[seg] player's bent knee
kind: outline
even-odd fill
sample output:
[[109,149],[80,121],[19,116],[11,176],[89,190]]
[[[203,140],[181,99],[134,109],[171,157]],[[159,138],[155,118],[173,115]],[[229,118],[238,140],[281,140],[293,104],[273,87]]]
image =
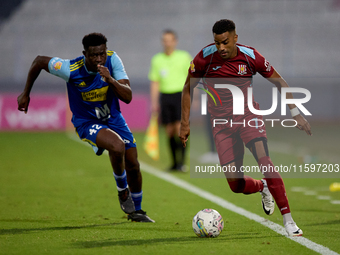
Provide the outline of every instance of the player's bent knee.
[[108,150],[110,155],[116,157],[123,157],[125,152],[125,145],[123,141],[119,142],[110,144],[108,148],[106,149]]
[[[246,147],[250,150],[254,157],[257,162],[258,162],[261,157],[265,156],[269,156],[267,141],[268,140],[264,137],[259,137],[252,140],[246,144]],[[260,141],[261,145],[257,143],[259,143]],[[258,144],[259,146],[255,145]]]

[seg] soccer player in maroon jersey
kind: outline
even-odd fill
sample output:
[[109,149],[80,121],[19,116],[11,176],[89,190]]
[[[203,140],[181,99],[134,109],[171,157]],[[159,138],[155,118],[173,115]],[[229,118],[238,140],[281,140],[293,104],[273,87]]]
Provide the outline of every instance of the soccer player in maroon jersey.
[[[208,98],[208,110],[212,117],[213,133],[221,165],[226,167],[225,169],[232,167],[238,170],[234,172],[225,172],[228,183],[232,191],[236,193],[251,194],[261,192],[263,209],[268,216],[274,212],[274,199],[282,215],[285,228],[289,236],[300,236],[304,233],[296,224],[292,218],[283,181],[279,173],[275,171],[263,172],[265,178],[261,180],[256,180],[246,175],[240,170],[243,165],[244,145],[250,150],[262,171],[264,166],[274,166],[269,156],[265,128],[262,124],[260,128],[248,125],[230,125],[230,121],[237,123],[247,123],[251,121],[263,123],[262,116],[253,114],[247,104],[247,88],[252,85],[252,78],[257,72],[274,84],[280,92],[282,87],[288,87],[287,83],[262,55],[254,48],[236,43],[239,37],[236,33],[234,21],[223,19],[214,24],[213,29],[214,43],[208,45],[201,50],[192,61],[182,93],[182,111],[180,137],[185,147],[190,132],[189,121],[191,98],[190,92],[202,79],[207,90],[217,92],[221,100],[221,104],[216,105],[212,98]],[[213,83],[216,79],[232,79],[232,84],[241,89],[245,98],[244,115],[233,115],[233,106],[232,93],[227,89],[214,89]],[[295,104],[288,104],[290,110],[298,128],[305,131],[308,135],[312,135],[310,125],[300,113]],[[213,119],[227,119],[229,124],[213,126]],[[259,104],[253,101],[253,107],[259,111]],[[293,99],[292,93],[287,93],[287,99]]]

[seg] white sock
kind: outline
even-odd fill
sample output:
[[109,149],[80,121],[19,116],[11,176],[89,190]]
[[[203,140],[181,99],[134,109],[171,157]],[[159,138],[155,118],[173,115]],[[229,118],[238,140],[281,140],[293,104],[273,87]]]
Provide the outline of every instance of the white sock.
[[291,213],[287,213],[281,216],[283,216],[283,225],[284,225],[288,222],[294,222],[292,218]]

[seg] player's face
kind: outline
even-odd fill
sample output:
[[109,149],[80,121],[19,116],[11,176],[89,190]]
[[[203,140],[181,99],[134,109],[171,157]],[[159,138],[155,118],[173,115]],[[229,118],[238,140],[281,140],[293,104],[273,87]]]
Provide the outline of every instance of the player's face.
[[104,65],[106,61],[107,57],[107,48],[105,44],[101,44],[103,45],[95,46],[89,46],[87,50],[83,51],[84,57],[85,55],[85,60],[86,66],[88,70],[93,72],[97,72],[97,68],[98,64],[100,65]]
[[215,34],[214,32],[214,38],[215,44],[220,55],[223,59],[227,59],[235,57],[237,54],[237,48],[236,44],[238,37],[234,30],[233,32],[226,32],[222,34]]
[[162,42],[164,50],[167,53],[171,53],[176,48],[177,44],[177,40],[175,36],[171,33],[164,33],[162,37]]

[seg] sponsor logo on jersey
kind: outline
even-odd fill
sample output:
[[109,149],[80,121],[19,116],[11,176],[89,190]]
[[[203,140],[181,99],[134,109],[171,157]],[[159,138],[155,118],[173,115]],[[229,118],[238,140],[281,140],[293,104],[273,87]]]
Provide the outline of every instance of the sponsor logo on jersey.
[[95,89],[87,92],[82,92],[82,98],[84,101],[91,102],[105,101],[107,97],[107,94],[108,86],[106,86],[99,89]]
[[239,69],[238,73],[239,75],[243,75],[247,74],[247,72],[246,65],[239,65]]
[[192,60],[190,64],[190,69],[191,73],[194,73],[195,71],[195,66]]
[[56,71],[60,70],[62,66],[62,62],[60,61],[56,62],[53,66],[53,67]]

